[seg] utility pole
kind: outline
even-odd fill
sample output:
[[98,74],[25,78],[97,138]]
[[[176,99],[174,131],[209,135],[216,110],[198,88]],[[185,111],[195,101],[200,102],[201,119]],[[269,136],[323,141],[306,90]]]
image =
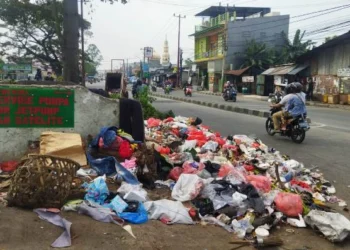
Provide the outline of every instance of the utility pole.
[[84,41],[84,15],[83,10],[84,0],[80,0],[81,6],[80,4],[81,10],[81,41],[82,53],[81,58],[82,68],[81,72],[82,76],[82,85],[85,86],[85,58]]
[[70,81],[75,83],[79,83],[79,30],[78,7],[78,0],[64,0],[63,3],[64,16],[63,25],[63,75],[65,81]]
[[177,67],[177,84],[179,88],[180,86],[180,42],[181,20],[182,18],[186,18],[186,16],[181,16],[181,14],[178,15],[174,14],[174,17],[176,17],[180,20],[177,21],[179,22],[178,25],[178,44]]
[[222,71],[221,82],[219,86],[219,91],[222,91],[223,89],[225,75],[226,61],[227,52],[228,48],[227,41],[228,41],[227,39],[229,31],[228,26],[229,19],[228,8],[228,3],[226,8],[225,15],[225,26],[224,31],[223,44],[223,56],[224,56],[222,64]]

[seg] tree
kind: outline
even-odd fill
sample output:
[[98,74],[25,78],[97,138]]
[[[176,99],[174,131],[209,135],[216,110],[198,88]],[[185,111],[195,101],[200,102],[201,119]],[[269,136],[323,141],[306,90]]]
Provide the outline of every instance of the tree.
[[294,37],[293,41],[290,41],[285,33],[282,35],[285,42],[284,48],[283,51],[287,62],[292,63],[296,62],[297,58],[302,55],[309,50],[313,44],[315,43],[310,40],[303,41],[305,33],[305,32],[306,31],[302,32],[298,29],[295,34]]
[[[79,57],[79,41],[78,37],[79,31],[77,16],[78,18],[78,0],[63,0],[64,11],[63,40],[63,47],[64,69],[64,73],[65,71],[64,77],[66,81],[70,81],[77,82],[79,81],[78,73]],[[112,4],[118,0],[101,0],[101,2],[108,2]],[[120,0],[124,5],[128,0]],[[83,0],[85,2],[89,1]]]
[[185,61],[185,62],[186,67],[190,67],[189,68],[193,65],[194,62],[189,58],[188,57]]
[[[63,66],[62,63],[62,50],[63,38],[62,34],[63,24],[63,5],[61,1],[51,0],[38,0],[34,3],[27,0],[0,0],[0,20],[4,23],[0,26],[6,29],[6,32],[0,33],[0,53],[7,56],[9,62],[17,62],[25,58],[30,58],[38,60],[43,63],[50,65],[57,75],[61,75]],[[83,24],[86,29],[90,27],[89,23],[84,20]]]
[[87,49],[85,59],[86,57],[85,66],[85,70],[88,75],[95,75],[97,72],[97,67],[100,65],[103,58],[100,51],[96,45],[94,44],[90,44]]
[[333,35],[335,36],[326,37],[325,40],[325,42],[323,43],[325,43],[335,38],[337,38],[337,35]]
[[264,69],[268,68],[272,63],[273,65],[273,51],[267,48],[266,44],[265,43],[257,42],[254,40],[249,40],[251,41],[247,41],[247,44],[243,53],[236,53],[237,56],[241,56],[243,60],[243,62],[241,66],[241,68],[247,67],[251,67],[253,66],[260,69]]

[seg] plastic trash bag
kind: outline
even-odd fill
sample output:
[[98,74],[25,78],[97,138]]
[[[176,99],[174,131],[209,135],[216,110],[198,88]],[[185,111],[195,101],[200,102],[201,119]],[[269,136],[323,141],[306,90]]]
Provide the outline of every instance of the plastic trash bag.
[[123,182],[122,184],[117,191],[122,197],[123,195],[123,199],[131,201],[131,200],[136,201],[144,202],[145,201],[148,199],[147,195],[147,191],[144,189],[143,189],[141,185],[134,185]]
[[215,225],[221,226],[222,227],[230,233],[234,232],[231,227],[222,222],[216,218],[215,217],[206,215],[207,216],[202,217],[201,220],[208,223]]
[[162,200],[153,201],[145,202],[144,205],[145,209],[147,210],[149,219],[157,220],[163,218],[161,217],[166,217],[169,222],[167,223],[172,224],[178,223],[181,224],[194,224],[192,219],[189,214],[187,210],[182,203],[178,201],[173,201],[164,199]]
[[204,187],[204,183],[202,179],[196,175],[190,174],[182,174],[175,185],[172,191],[172,198],[181,202],[188,201],[192,200],[197,197],[200,192],[203,188]]
[[170,172],[168,176],[168,178],[174,180],[174,181],[178,181],[178,180],[183,172],[183,168],[179,167],[174,167],[176,168],[173,168]]
[[149,118],[147,121],[147,125],[149,128],[156,127],[160,126],[161,122],[161,120],[153,118]]
[[205,143],[202,147],[202,149],[210,151],[215,152],[219,144],[218,143],[218,142],[213,141],[209,141]]
[[247,176],[246,177],[247,181],[253,185],[257,190],[262,192],[267,193],[271,191],[271,182],[268,177],[257,175],[249,175]]
[[232,199],[233,199],[231,204],[229,205],[237,207],[243,204],[243,201],[247,199],[248,197],[245,195],[238,192],[236,192],[232,195]]
[[104,204],[104,203],[106,199],[109,194],[109,191],[107,185],[105,181],[106,177],[104,176],[100,176],[102,177],[97,177],[92,183],[84,185],[87,189],[87,194],[86,194],[84,199],[90,201],[94,202],[101,205]]
[[276,196],[274,201],[276,205],[276,209],[281,212],[285,215],[291,217],[298,217],[299,214],[302,214],[303,210],[303,202],[300,196],[296,194],[289,193],[283,192],[279,192]]
[[196,147],[197,143],[197,140],[186,140],[182,146],[181,147],[181,152],[185,152],[186,150],[190,150]]
[[237,167],[232,169],[231,169],[227,176],[226,175],[225,180],[229,181],[231,184],[236,185],[243,183],[246,183],[247,181],[245,177],[245,173],[246,173],[243,167]]
[[144,206],[140,201],[139,204],[138,208],[136,212],[126,212],[118,213],[119,217],[123,219],[128,222],[135,224],[142,224],[147,222],[148,220],[148,215],[146,210]]
[[236,219],[231,222],[234,233],[238,236],[236,237],[243,239],[247,233],[251,233],[254,229],[254,228],[251,224],[248,218],[245,218],[238,221]]
[[332,242],[340,242],[344,240],[349,235],[350,231],[350,222],[347,218],[342,215],[338,213],[334,213],[315,210],[311,210],[304,218],[305,222],[310,226],[315,229],[317,229],[323,233],[326,237],[326,238]]
[[123,212],[128,206],[128,205],[121,197],[117,195],[117,196],[114,197],[110,204],[111,208],[116,212],[118,213],[118,214]]

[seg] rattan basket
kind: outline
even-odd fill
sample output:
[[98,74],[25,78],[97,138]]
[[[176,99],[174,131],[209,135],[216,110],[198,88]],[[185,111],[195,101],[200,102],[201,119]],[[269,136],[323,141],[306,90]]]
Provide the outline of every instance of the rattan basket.
[[70,193],[73,178],[80,166],[77,162],[68,159],[45,155],[31,155],[21,161],[17,169],[12,176],[10,188],[7,197],[8,205],[29,208],[61,208],[64,204]]

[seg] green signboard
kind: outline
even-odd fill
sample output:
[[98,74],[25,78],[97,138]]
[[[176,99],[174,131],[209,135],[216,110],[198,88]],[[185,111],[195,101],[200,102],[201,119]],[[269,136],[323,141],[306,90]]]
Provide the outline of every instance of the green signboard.
[[24,71],[31,72],[32,70],[32,65],[30,64],[4,64],[2,67],[3,70],[6,71]]
[[45,128],[74,128],[74,90],[57,88],[30,88],[11,86],[0,86],[0,128],[26,128],[30,127]]

